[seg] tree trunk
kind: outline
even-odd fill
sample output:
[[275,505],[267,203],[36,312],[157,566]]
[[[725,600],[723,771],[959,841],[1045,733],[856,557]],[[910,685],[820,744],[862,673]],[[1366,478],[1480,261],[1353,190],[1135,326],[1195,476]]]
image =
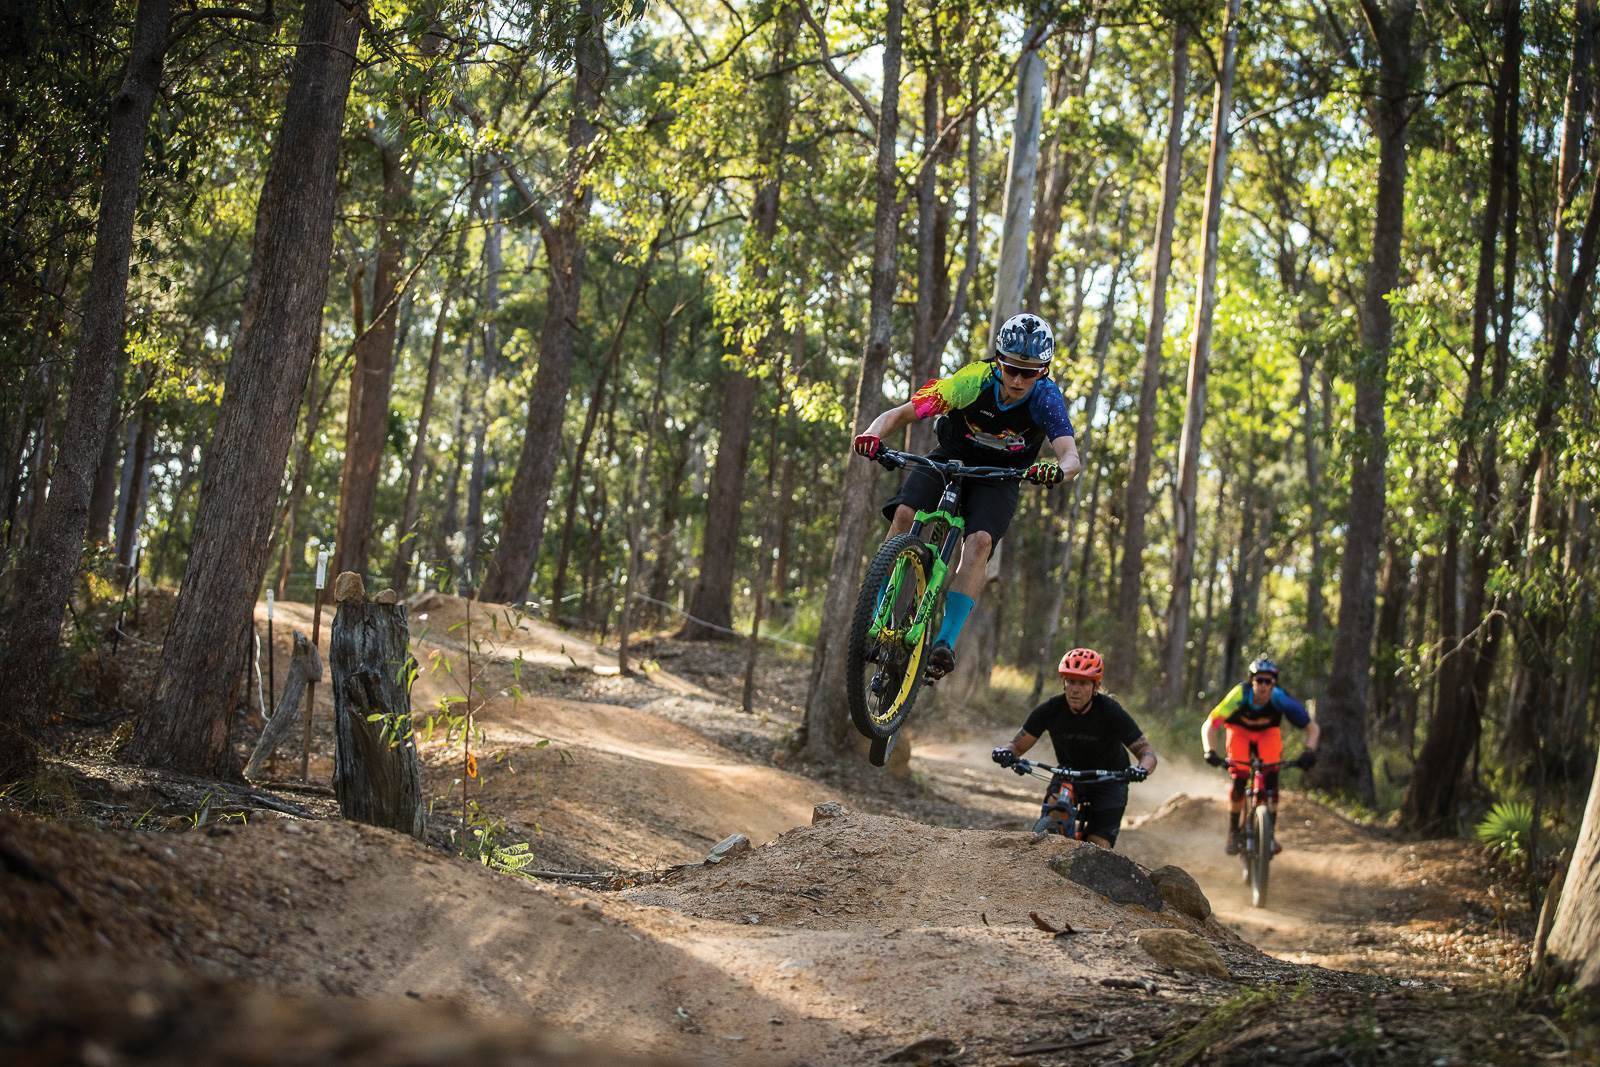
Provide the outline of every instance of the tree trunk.
[[1137,670],[1145,540],[1145,517],[1150,503],[1149,474],[1154,447],[1166,310],[1166,293],[1170,273],[1172,240],[1181,178],[1182,148],[1188,69],[1188,26],[1181,18],[1174,23],[1171,102],[1151,286],[1151,312],[1144,345],[1139,410],[1124,512],[1121,567],[1117,588],[1117,607],[1114,615],[1112,647],[1122,653],[1108,666],[1107,687],[1124,692],[1131,684]]
[[[1326,503],[1319,441],[1325,439],[1328,431],[1329,399],[1324,382],[1320,406],[1315,402],[1312,385],[1315,370],[1309,331],[1306,331],[1299,359],[1301,371],[1299,401],[1301,412],[1301,432],[1309,513],[1307,533],[1309,544],[1310,566],[1306,581],[1306,630],[1317,664],[1325,663],[1327,632],[1327,619],[1324,588],[1326,567],[1323,531],[1326,525]],[[1320,670],[1307,680],[1314,683],[1320,680]]]
[[111,528],[111,521],[116,502],[119,484],[118,471],[118,461],[121,451],[122,439],[114,422],[106,434],[97,466],[90,499],[86,524],[86,538],[98,542],[105,541]]
[[[1002,211],[1002,228],[988,336],[984,346],[985,352],[992,350],[994,337],[1007,318],[1023,311],[1022,300],[1028,284],[1028,242],[1032,220],[1034,191],[1037,179],[1043,99],[1044,61],[1037,47],[1028,48],[1018,62],[1015,116]],[[1028,35],[1036,42],[1043,33],[1043,27],[1034,27]]]
[[[707,508],[700,561],[681,638],[692,640],[726,639],[731,628],[734,575],[739,565],[739,539],[746,471],[759,379],[736,369],[724,394],[716,461]],[[764,118],[759,149],[762,172],[769,176],[756,192],[745,256],[750,287],[760,294],[768,289],[777,233],[784,162],[788,149],[790,114],[788,64],[799,16],[797,7],[789,9],[776,33],[770,70],[763,87]],[[764,330],[761,349],[770,349],[777,329],[778,298],[775,292],[763,300],[761,322],[748,324]],[[771,362],[771,353],[762,353],[763,360]]]
[[1202,261],[1195,329],[1190,352],[1186,407],[1179,453],[1179,507],[1173,554],[1172,587],[1166,615],[1167,634],[1164,664],[1165,703],[1178,710],[1188,696],[1182,692],[1187,644],[1196,531],[1198,479],[1203,424],[1206,416],[1206,392],[1216,291],[1217,260],[1230,136],[1228,127],[1236,66],[1240,0],[1229,0],[1223,33],[1222,60],[1214,101],[1211,156],[1208,171],[1202,242]]
[[366,601],[359,592],[338,604],[330,635],[330,662],[335,724],[335,757],[334,788],[343,818],[399,831],[424,841],[427,801],[422,792],[418,759],[412,736],[410,681],[416,663],[409,650],[409,632],[405,604]]
[[458,583],[465,582],[464,588],[470,588],[482,577],[481,548],[484,525],[483,514],[487,460],[488,399],[490,384],[500,369],[499,314],[504,224],[499,214],[502,191],[500,173],[496,172],[489,176],[484,211],[488,224],[484,242],[484,277],[480,309],[482,352],[477,362],[472,361],[469,353],[465,403],[470,403],[473,423],[471,457],[468,469],[467,499],[459,559],[457,563]]
[[213,777],[236,776],[238,762],[228,742],[225,696],[214,687],[241,660],[239,644],[265,569],[275,503],[294,426],[294,417],[315,348],[327,286],[340,133],[360,29],[361,6],[352,11],[336,0],[308,0],[281,124],[259,200],[253,253],[240,330],[229,362],[220,413],[204,461],[195,535],[149,710],[138,721],[126,754],[138,763]]
[[147,494],[151,455],[154,443],[154,416],[151,403],[146,401],[140,405],[140,413],[134,445],[126,459],[130,467],[125,505],[121,510],[121,524],[117,532],[116,553],[120,573],[127,579],[132,566]]
[[377,142],[383,174],[372,297],[373,318],[369,327],[356,340],[351,378],[332,570],[336,573],[350,571],[365,575],[370,563],[374,505],[387,438],[390,396],[397,355],[397,330],[400,276],[409,226],[407,216],[413,178],[413,166],[402,161],[402,144],[381,140]]
[[[1567,442],[1561,412],[1576,386],[1580,396],[1590,391],[1588,359],[1571,360],[1571,350],[1595,267],[1596,216],[1600,211],[1600,195],[1591,204],[1578,253],[1578,264],[1569,274],[1571,239],[1564,220],[1557,221],[1555,264],[1558,293],[1551,333],[1551,356],[1545,368],[1532,438],[1540,444],[1522,481],[1523,493],[1514,512],[1524,517],[1522,563],[1524,584],[1531,586],[1540,574],[1559,574],[1559,472]],[[1507,732],[1508,762],[1513,766],[1526,762],[1550,726],[1538,720],[1548,707],[1548,679],[1564,675],[1560,606],[1542,598],[1529,596],[1523,606],[1517,652],[1516,684]],[[1577,64],[1588,61],[1596,28],[1593,4],[1578,8],[1573,60],[1574,70],[1568,85],[1588,82],[1587,70],[1579,77]],[[1567,132],[1583,140],[1583,121],[1572,122],[1570,100],[1560,163],[1563,172],[1576,148],[1565,143]],[[1502,302],[1502,316],[1510,313],[1509,295]],[[1600,114],[1600,102],[1591,102],[1595,114]],[[1568,199],[1572,193],[1563,187],[1560,196]]]
[[447,286],[442,296],[433,334],[416,434],[408,467],[408,478],[396,553],[391,576],[391,586],[403,595],[410,581],[412,561],[420,532],[417,528],[420,513],[419,492],[424,468],[427,464],[428,440],[446,323],[451,306],[453,290]]
[[[1472,331],[1473,356],[1464,398],[1453,492],[1458,503],[1446,524],[1441,564],[1441,628],[1447,651],[1438,676],[1440,699],[1407,793],[1403,817],[1411,829],[1442,834],[1456,833],[1463,771],[1479,745],[1491,659],[1499,638],[1484,618],[1487,582],[1494,562],[1481,546],[1493,542],[1492,515],[1498,491],[1496,431],[1477,429],[1485,424],[1483,406],[1502,391],[1506,361],[1499,342],[1508,341],[1509,319],[1503,316],[1497,330],[1495,386],[1485,391],[1484,373],[1488,357],[1488,327],[1496,305],[1495,254],[1498,235],[1505,226],[1509,265],[1514,275],[1518,104],[1521,49],[1520,2],[1506,4],[1501,66],[1493,108],[1490,170],[1479,248]],[[1463,532],[1459,510],[1472,500],[1468,529]],[[1464,582],[1465,587],[1458,616],[1455,589]],[[1501,204],[1508,187],[1507,213],[1502,219]],[[1480,433],[1484,436],[1481,455],[1475,448]]]
[[1405,136],[1412,83],[1421,55],[1412,38],[1416,0],[1394,0],[1384,12],[1375,0],[1362,0],[1362,6],[1380,54],[1378,96],[1367,105],[1379,148],[1372,254],[1365,283],[1360,324],[1362,353],[1353,373],[1355,392],[1351,485],[1340,579],[1340,599],[1330,678],[1318,720],[1323,729],[1320,761],[1307,777],[1316,788],[1351,794],[1369,805],[1375,796],[1366,732],[1378,552],[1384,533],[1386,444],[1385,409],[1387,370],[1393,331],[1393,313],[1387,297],[1398,287],[1405,208],[1406,149]]
[[[849,726],[845,689],[845,657],[849,610],[856,597],[861,560],[875,511],[874,488],[876,465],[847,459],[841,492],[842,507],[828,572],[829,583],[822,610],[823,625],[818,637],[807,694],[804,745],[811,757],[832,760],[845,750]],[[896,162],[904,0],[887,0],[883,54],[882,97],[877,135],[875,224],[869,303],[869,324],[852,417],[853,433],[862,432],[883,406],[883,380],[891,343],[899,222],[899,177]]]
[[540,222],[551,280],[541,335],[538,370],[531,389],[523,443],[509,496],[503,509],[499,546],[487,569],[481,595],[492,602],[515,603],[526,599],[538,560],[570,383],[585,254],[579,231],[592,206],[593,192],[581,179],[591,165],[590,149],[597,133],[596,120],[610,64],[604,36],[606,5],[600,0],[584,0],[574,52],[576,72],[572,113],[568,128],[567,181],[566,198],[557,220]]
[[253,780],[259,779],[263,766],[280,746],[294,734],[294,727],[301,722],[303,698],[308,683],[322,680],[323,666],[318,651],[304,634],[297,631],[293,633],[293,654],[277,705],[261,734],[243,773],[245,778]]
[[119,87],[111,99],[93,263],[83,305],[82,340],[75,358],[62,438],[47,497],[42,480],[35,483],[36,500],[42,507],[12,586],[0,659],[0,686],[9,696],[6,713],[0,715],[0,781],[13,781],[32,770],[42,717],[53,696],[52,677],[62,622],[85,539],[96,470],[116,412],[116,370],[121,356],[133,232],[150,117],[161,80],[171,21],[171,0],[140,0],[136,11],[129,57]]
[[1597,992],[1600,988],[1600,764],[1597,764],[1574,853],[1568,867],[1547,945],[1544,973],[1535,976],[1547,990],[1563,983],[1583,995],[1591,1008],[1595,1006]]
[[630,674],[629,643],[635,616],[633,606],[642,563],[642,530],[639,513],[639,503],[648,488],[648,472],[659,434],[663,399],[666,387],[669,353],[668,336],[672,316],[667,316],[659,324],[656,358],[656,378],[652,395],[643,451],[634,457],[634,468],[624,506],[624,520],[627,531],[628,561],[622,596],[622,604],[618,625],[618,665],[621,673]]

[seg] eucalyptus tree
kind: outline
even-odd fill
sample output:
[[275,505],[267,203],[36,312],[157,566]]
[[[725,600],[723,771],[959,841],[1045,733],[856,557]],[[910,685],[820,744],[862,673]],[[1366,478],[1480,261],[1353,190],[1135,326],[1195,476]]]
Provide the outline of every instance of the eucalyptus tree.
[[1349,501],[1340,577],[1340,600],[1326,700],[1318,712],[1323,731],[1322,758],[1309,776],[1318,787],[1348,793],[1370,803],[1375,794],[1365,725],[1374,624],[1377,558],[1384,531],[1386,464],[1385,414],[1388,364],[1395,326],[1390,297],[1399,284],[1405,217],[1407,129],[1416,105],[1412,88],[1420,73],[1426,36],[1419,32],[1417,0],[1361,0],[1362,15],[1377,54],[1377,74],[1365,109],[1378,146],[1371,252],[1361,301],[1361,352],[1351,375],[1355,391]]
[[206,450],[194,539],[149,712],[139,719],[126,753],[139,763],[219,776],[236,774],[236,758],[228,742],[227,717],[214,680],[227,676],[238,662],[253,602],[266,566],[275,502],[302,389],[315,347],[326,289],[341,128],[360,35],[360,13],[334,0],[311,0],[306,4],[286,103],[257,212],[254,249],[241,332],[235,342],[217,428]]

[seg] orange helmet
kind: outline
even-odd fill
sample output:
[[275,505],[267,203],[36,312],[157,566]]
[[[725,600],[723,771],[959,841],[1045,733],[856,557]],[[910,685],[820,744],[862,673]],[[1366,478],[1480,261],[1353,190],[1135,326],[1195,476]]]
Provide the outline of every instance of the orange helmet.
[[1060,662],[1058,672],[1061,677],[1088,680],[1098,684],[1102,679],[1104,670],[1103,658],[1097,651],[1086,648],[1075,648],[1065,653]]

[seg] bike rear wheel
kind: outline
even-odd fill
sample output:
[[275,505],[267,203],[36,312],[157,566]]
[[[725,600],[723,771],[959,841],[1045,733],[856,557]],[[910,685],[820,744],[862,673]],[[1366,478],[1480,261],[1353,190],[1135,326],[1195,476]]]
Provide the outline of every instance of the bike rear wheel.
[[1267,906],[1270,865],[1272,854],[1273,835],[1275,830],[1275,813],[1263,803],[1255,808],[1253,816],[1255,843],[1255,851],[1251,859],[1251,886],[1252,906],[1260,908]]
[[[922,681],[924,652],[931,627],[925,627],[913,642],[906,639],[931,578],[932,552],[928,545],[907,532],[884,541],[868,567],[852,618],[846,661],[848,706],[853,724],[862,735],[879,741],[893,735],[903,723]],[[874,622],[881,618],[883,625],[874,633]]]

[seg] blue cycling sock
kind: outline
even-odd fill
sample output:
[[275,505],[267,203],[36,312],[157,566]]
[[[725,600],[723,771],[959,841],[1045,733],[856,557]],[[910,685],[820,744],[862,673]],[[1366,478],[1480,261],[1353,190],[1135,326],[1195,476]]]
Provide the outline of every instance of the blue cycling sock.
[[934,644],[944,642],[953,648],[975,602],[973,598],[963,593],[953,590],[947,593],[942,626],[935,638]]

